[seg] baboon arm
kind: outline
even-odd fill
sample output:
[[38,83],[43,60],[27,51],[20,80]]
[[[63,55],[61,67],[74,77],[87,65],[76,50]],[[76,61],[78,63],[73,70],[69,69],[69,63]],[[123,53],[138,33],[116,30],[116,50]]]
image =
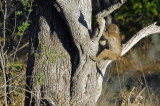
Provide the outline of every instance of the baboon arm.
[[119,57],[120,56],[115,53],[107,49],[104,49],[97,57],[97,61],[106,60],[106,59],[117,60]]
[[108,40],[109,36],[107,32],[103,31],[103,36],[106,37],[104,38]]

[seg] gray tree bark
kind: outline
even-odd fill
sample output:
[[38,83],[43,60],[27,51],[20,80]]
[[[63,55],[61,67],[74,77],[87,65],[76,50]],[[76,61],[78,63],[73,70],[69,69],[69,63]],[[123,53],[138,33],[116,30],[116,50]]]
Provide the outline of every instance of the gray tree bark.
[[69,32],[69,28],[66,23],[61,17],[55,8],[54,5],[53,1],[47,0],[37,0],[34,5],[36,5],[34,8],[33,15],[32,13],[33,23],[32,30],[30,38],[30,51],[27,70],[26,74],[27,76],[26,85],[27,83],[26,89],[32,92],[26,92],[26,96],[30,98],[25,98],[25,105],[28,106],[32,104],[36,106],[43,104],[69,105],[70,95],[70,86],[71,70],[75,70],[78,64],[78,51]]
[[91,25],[91,19],[92,11],[91,0],[59,0],[55,1],[43,0],[36,0],[34,6],[35,4],[33,15],[33,24],[31,33],[30,38],[30,51],[27,70],[26,73],[27,76],[26,83],[27,84],[26,89],[27,89],[26,93],[25,106],[36,104],[36,106],[41,104],[60,105],[66,106],[71,105],[95,105],[101,93],[102,85],[101,87],[102,80],[96,80],[100,77],[100,71],[97,72],[96,63],[92,61],[89,57],[89,55],[96,55],[98,48],[98,41],[103,32],[105,22],[104,19],[100,20],[102,16],[97,16],[97,20],[99,24],[98,33],[94,40],[91,39],[92,32]]
[[[33,105],[37,106],[42,104],[45,105],[53,105],[60,106],[58,105],[67,106],[71,105],[86,106],[95,106],[100,95],[102,90],[102,86],[103,76],[105,72],[105,67],[101,70],[96,69],[96,62],[92,61],[89,57],[91,55],[96,55],[98,51],[98,42],[101,36],[104,29],[105,24],[104,17],[111,13],[122,5],[126,2],[123,0],[110,7],[110,8],[99,13],[96,17],[99,26],[95,32],[94,36],[92,37],[91,21],[92,13],[92,9],[91,0],[36,0],[34,5],[34,9],[32,17],[32,24],[30,38],[30,51],[27,69],[26,74],[26,93],[25,104],[26,106]],[[125,47],[130,47],[128,42],[123,48],[127,51],[129,50]],[[106,68],[110,62],[107,60],[106,63]]]

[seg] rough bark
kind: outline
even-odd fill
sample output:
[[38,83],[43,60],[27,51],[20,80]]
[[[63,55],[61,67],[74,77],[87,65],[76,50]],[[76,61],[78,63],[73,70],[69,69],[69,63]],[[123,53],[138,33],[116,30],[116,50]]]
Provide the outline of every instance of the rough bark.
[[[72,0],[68,1],[68,0],[46,1],[40,0],[35,2],[34,17],[33,21],[34,25],[30,39],[30,52],[27,70],[26,74],[27,76],[27,84],[26,88],[32,91],[32,95],[26,91],[26,95],[30,98],[25,100],[26,106],[32,103],[36,105],[46,102],[50,104],[63,105],[95,105],[96,102],[100,94],[101,89],[98,85],[97,78],[99,72],[96,67],[96,63],[92,61],[89,57],[89,55],[95,55],[98,50],[98,40],[102,34],[104,27],[105,22],[100,20],[98,22],[100,23],[98,36],[93,42],[90,38],[91,34],[91,0],[85,1],[87,0]],[[58,49],[58,53],[56,52]],[[59,54],[63,54],[62,56]]]
[[[98,51],[98,42],[101,36],[104,29],[105,23],[104,18],[126,2],[123,0],[113,5],[107,10],[100,12],[96,17],[99,26],[95,32],[93,38],[91,38],[92,34],[91,23],[91,15],[92,11],[91,0],[52,0],[54,1],[46,0],[39,0],[35,1],[35,6],[33,14],[33,25],[31,34],[30,39],[30,51],[27,70],[26,74],[27,76],[27,82],[26,90],[27,88],[25,104],[27,106],[32,103],[37,106],[41,104],[58,105],[68,106],[71,105],[77,105],[84,106],[86,105],[91,106],[95,105],[100,95],[102,90],[102,85],[103,77],[106,68],[111,61],[107,60],[106,65],[102,70],[97,70],[96,66],[96,62],[92,61],[89,57],[91,55],[95,55]],[[130,42],[123,46],[123,50],[122,55],[128,51],[134,44],[132,46],[132,41],[137,37],[131,39],[131,43]],[[32,91],[31,95],[28,91]],[[160,33],[158,26],[157,29]],[[150,32],[145,34],[151,34]]]
[[26,85],[27,90],[32,91],[32,95],[31,93],[26,91],[26,97],[30,97],[25,99],[25,105],[28,106],[31,104],[38,106],[40,103],[43,104],[69,105],[70,95],[70,84],[71,70],[74,70],[77,64],[79,58],[78,57],[78,51],[74,44],[67,25],[66,23],[61,17],[55,8],[52,1],[48,0],[40,0],[35,2],[34,6],[35,4],[33,15],[33,23],[32,30],[30,38],[30,51],[27,70],[26,74],[27,76],[27,87]]
[[[94,105],[96,100],[95,101],[96,90],[97,92],[96,83],[96,75],[97,71],[96,68],[96,64],[90,60],[89,55],[93,52],[95,55],[96,53],[97,52],[93,49],[92,42],[90,39],[91,13],[91,8],[90,3],[91,5],[91,0],[85,1],[87,0],[77,0],[76,2],[73,0],[67,1],[69,0],[59,0],[58,2],[57,0],[57,5],[59,5],[63,13],[68,25],[70,29],[70,32],[73,37],[73,39],[79,52],[79,64],[76,70],[72,70],[71,85],[71,105],[86,105],[86,104],[90,105]],[[98,50],[98,42],[96,46],[97,50]],[[92,92],[95,91],[95,93]],[[75,7],[77,8],[72,8]],[[82,10],[85,9],[84,11]]]

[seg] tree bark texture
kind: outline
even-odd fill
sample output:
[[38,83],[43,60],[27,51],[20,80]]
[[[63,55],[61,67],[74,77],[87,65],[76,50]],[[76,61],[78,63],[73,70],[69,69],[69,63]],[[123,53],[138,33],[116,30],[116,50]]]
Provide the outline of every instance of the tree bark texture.
[[30,38],[30,51],[27,70],[26,73],[26,89],[27,89],[26,93],[25,106],[32,105],[48,104],[51,105],[61,105],[65,106],[72,105],[79,105],[83,106],[86,105],[91,106],[95,105],[101,93],[102,87],[102,76],[101,71],[96,69],[96,62],[93,62],[89,57],[89,55],[95,55],[98,51],[98,42],[102,34],[105,24],[103,17],[110,13],[122,4],[118,3],[115,8],[112,7],[110,11],[103,11],[102,14],[97,15],[97,19],[99,26],[97,30],[98,33],[95,39],[91,39],[92,34],[91,23],[92,11],[91,0],[52,0],[54,1],[46,0],[36,0],[34,6],[34,10],[32,14],[32,23]]
[[75,70],[78,64],[79,57],[78,56],[78,51],[69,32],[69,28],[66,23],[61,17],[55,8],[54,5],[53,1],[47,0],[40,0],[35,2],[35,4],[32,20],[33,24],[31,30],[32,30],[30,38],[30,51],[27,70],[26,74],[27,78],[26,83],[27,84],[26,89],[32,92],[32,93],[26,91],[26,96],[30,98],[26,98],[25,103],[26,106],[33,104],[37,106],[41,104],[50,104],[63,105],[67,105],[69,104],[70,96],[70,86],[71,70]]
[[[102,85],[103,77],[106,68],[111,61],[106,61],[106,67],[99,71],[96,67],[96,62],[92,61],[89,57],[91,55],[96,55],[98,51],[98,42],[101,36],[104,29],[105,23],[104,18],[122,5],[124,4],[125,0],[122,0],[109,8],[110,9],[100,12],[96,17],[97,21],[99,25],[92,39],[91,19],[92,15],[92,9],[91,0],[35,0],[34,5],[34,10],[32,14],[32,24],[30,38],[30,50],[28,64],[26,74],[26,93],[25,104],[26,106],[33,105],[37,106],[41,104],[49,105],[64,106],[74,105],[83,106],[94,106],[96,103],[100,95],[102,90]],[[128,43],[122,48],[124,49],[123,54],[127,52],[130,47],[130,43]]]
[[[86,40],[90,39],[91,27],[91,1],[81,0],[83,1],[73,1],[75,0],[67,1],[61,1],[69,6],[69,8],[66,8],[66,11],[59,11],[59,8],[55,1],[43,0],[36,0],[35,3],[34,11],[32,14],[32,22],[33,22],[31,35],[30,36],[30,51],[27,70],[26,73],[26,85],[27,83],[26,89],[29,91],[26,91],[26,96],[29,98],[26,98],[25,103],[26,106],[30,105],[51,104],[67,106],[70,105],[76,105],[78,100],[79,102],[84,104],[89,103],[88,98],[95,103],[91,98],[94,97],[92,92],[93,88],[96,92],[95,86],[96,74],[96,66],[88,57],[89,53],[87,49],[90,48],[90,42]],[[68,17],[62,18],[64,17],[59,15],[62,15],[67,13]],[[89,74],[93,73],[94,78]],[[92,71],[92,66],[94,67],[94,71]],[[75,18],[70,16],[75,15]],[[90,80],[88,83],[88,76]],[[85,99],[87,101],[84,103]]]

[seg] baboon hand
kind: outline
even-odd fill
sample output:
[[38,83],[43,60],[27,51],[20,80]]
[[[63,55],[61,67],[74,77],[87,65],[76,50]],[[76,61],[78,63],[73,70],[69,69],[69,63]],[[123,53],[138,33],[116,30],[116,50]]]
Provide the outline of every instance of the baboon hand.
[[97,64],[98,69],[101,70],[103,69],[105,65],[105,61],[101,60],[102,61],[98,61]]
[[92,59],[90,60],[97,61],[97,57],[95,56],[88,56]]

